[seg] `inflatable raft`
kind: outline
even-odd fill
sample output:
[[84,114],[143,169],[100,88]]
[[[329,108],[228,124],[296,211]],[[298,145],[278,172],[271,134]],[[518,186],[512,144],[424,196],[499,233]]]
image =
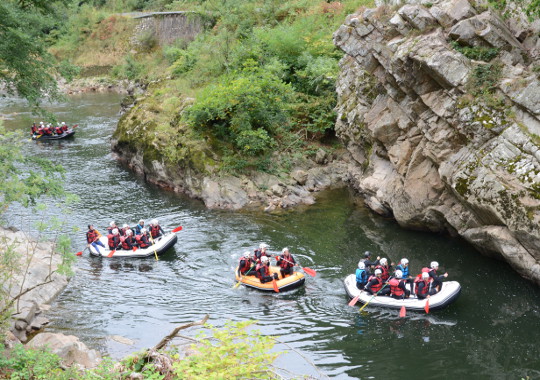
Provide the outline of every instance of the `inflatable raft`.
[[[359,296],[358,303],[363,304],[369,302],[369,306],[390,308],[400,310],[404,305],[406,310],[419,311],[424,312],[426,304],[426,299],[419,300],[413,293],[409,298],[401,300],[395,299],[389,296],[376,296],[372,299],[373,295],[360,290],[356,286],[356,278],[355,274],[350,274],[345,278],[344,283],[345,289],[350,299]],[[461,291],[461,287],[459,283],[455,281],[442,282],[441,290],[436,294],[429,297],[429,310],[435,310],[443,308],[455,301],[458,297]],[[405,285],[409,290],[409,284]]]
[[[280,273],[280,268],[276,266],[270,266],[270,273],[277,273],[280,277],[276,282],[279,291],[286,291],[291,290],[297,288],[301,286],[305,283],[305,277],[303,273],[299,272],[293,272],[293,274],[285,277],[286,278],[281,278]],[[236,281],[238,281],[245,286],[256,289],[261,291],[270,292],[275,292],[273,282],[261,283],[259,279],[254,275],[241,276],[240,278],[238,275],[238,267],[235,270],[235,275]]]
[[99,252],[92,246],[88,247],[91,255],[101,257],[145,257],[159,255],[173,246],[177,241],[176,233],[171,232],[154,239],[154,244],[146,248],[137,248],[135,251],[131,250],[115,250],[111,256],[111,252],[108,248],[108,240],[106,236],[102,236],[100,240],[107,248],[99,247]]
[[74,135],[75,134],[75,130],[73,129],[69,129],[63,133],[59,135],[55,134],[51,135],[47,135],[33,134],[32,137],[33,140],[41,140],[39,141],[48,140],[56,140],[68,138]]

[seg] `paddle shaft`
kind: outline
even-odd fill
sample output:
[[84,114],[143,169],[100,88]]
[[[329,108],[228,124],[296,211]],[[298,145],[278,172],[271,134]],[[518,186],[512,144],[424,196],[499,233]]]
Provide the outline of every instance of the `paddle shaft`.
[[303,267],[298,263],[294,263],[280,256],[282,260],[283,260],[291,264],[300,266],[304,271],[312,276],[315,276],[316,274],[316,273],[313,269],[305,267]]
[[240,280],[238,280],[237,284],[234,285],[233,288],[237,288],[240,284],[244,277],[248,275],[255,267],[256,269],[256,265],[254,265],[250,267],[250,268],[244,275],[240,275]]
[[380,292],[390,283],[388,282],[386,282],[380,290],[376,293],[360,308],[359,312],[363,310]]

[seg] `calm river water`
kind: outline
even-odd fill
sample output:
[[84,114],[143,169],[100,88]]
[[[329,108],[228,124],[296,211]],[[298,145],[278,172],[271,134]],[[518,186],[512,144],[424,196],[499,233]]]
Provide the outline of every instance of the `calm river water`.
[[[75,261],[76,274],[48,314],[52,324],[46,330],[76,334],[89,346],[116,358],[153,345],[180,324],[199,320],[208,313],[211,323],[219,327],[229,320],[256,319],[261,333],[279,336],[278,351],[288,351],[275,363],[297,375],[305,374],[318,378],[359,379],[503,379],[540,378],[540,290],[514,273],[507,264],[486,258],[461,241],[429,234],[402,230],[394,221],[384,219],[354,205],[346,189],[324,193],[313,206],[278,215],[207,210],[202,203],[155,188],[117,164],[110,152],[110,138],[117,122],[120,96],[108,94],[85,94],[48,107],[61,121],[79,125],[75,137],[67,141],[27,141],[28,153],[61,162],[67,170],[67,189],[82,198],[74,212],[66,217],[70,225],[80,229],[71,233],[74,252],[84,249],[86,224],[93,223],[102,233],[111,220],[134,225],[138,220],[156,217],[166,229],[183,226],[177,245],[159,259],[100,259],[84,255]],[[397,262],[402,257],[408,257],[414,272],[436,259],[452,280],[460,281],[463,289],[460,298],[446,309],[426,315],[409,312],[405,318],[398,318],[398,312],[369,308],[360,314],[357,307],[349,307],[342,280],[355,270],[357,262],[366,249]],[[287,246],[304,267],[316,269],[317,277],[308,277],[304,288],[281,294],[263,294],[241,287],[233,290],[233,270],[241,253],[261,243],[266,241],[274,252]],[[3,99],[0,106],[5,125],[10,129],[28,130],[32,118],[23,102]],[[132,347],[112,339],[115,334],[135,341]],[[15,226],[20,219],[15,208],[8,216]]]

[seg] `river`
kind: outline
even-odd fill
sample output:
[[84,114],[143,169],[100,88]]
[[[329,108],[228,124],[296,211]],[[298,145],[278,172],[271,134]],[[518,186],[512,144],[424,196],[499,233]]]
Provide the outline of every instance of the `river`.
[[[110,151],[110,137],[119,118],[119,96],[112,94],[84,94],[46,107],[68,124],[79,124],[74,138],[66,141],[29,141],[24,145],[28,153],[63,163],[67,171],[66,188],[81,198],[73,213],[63,216],[76,231],[66,231],[72,236],[74,253],[84,248],[86,225],[92,222],[102,233],[111,221],[133,225],[140,219],[158,218],[161,225],[168,230],[183,225],[176,246],[157,260],[153,257],[142,259],[100,259],[84,255],[75,262],[76,274],[47,315],[52,321],[46,330],[77,335],[89,346],[116,358],[153,345],[180,324],[199,320],[208,313],[210,323],[221,327],[226,321],[257,320],[261,333],[279,337],[278,351],[289,351],[276,360],[276,365],[297,375],[304,374],[319,378],[356,379],[518,379],[540,377],[540,289],[516,274],[507,264],[484,257],[462,241],[439,235],[403,230],[393,221],[372,214],[369,210],[355,205],[348,190],[334,190],[322,194],[315,205],[275,215],[262,213],[207,210],[202,203],[152,186],[118,164]],[[369,308],[359,314],[359,307],[349,307],[342,280],[355,270],[358,260],[366,249],[397,262],[402,257],[408,257],[413,273],[436,259],[449,274],[448,279],[461,282],[462,293],[455,303],[443,310],[427,314],[408,312],[406,318],[399,318],[398,312]],[[287,245],[302,266],[317,270],[316,277],[307,276],[305,287],[287,293],[264,294],[242,287],[233,290],[233,270],[241,253],[256,246],[265,241],[276,252]],[[33,118],[21,100],[1,99],[0,110],[7,128],[28,131]],[[21,223],[15,207],[7,215],[10,225]],[[135,341],[133,346],[122,344],[112,338],[115,334]]]

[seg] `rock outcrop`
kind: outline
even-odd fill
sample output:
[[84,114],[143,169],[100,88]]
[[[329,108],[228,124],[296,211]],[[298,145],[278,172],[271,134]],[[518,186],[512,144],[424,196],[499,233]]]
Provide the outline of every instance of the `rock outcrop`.
[[405,228],[451,233],[463,237],[483,253],[504,258],[523,276],[540,284],[540,98],[538,25],[527,24],[525,16],[515,9],[507,21],[486,7],[476,7],[466,0],[441,0],[423,4],[407,4],[396,7],[382,6],[350,15],[334,35],[334,43],[344,51],[338,85],[338,116],[336,131],[355,161],[348,172],[351,183],[375,212],[393,217]]

